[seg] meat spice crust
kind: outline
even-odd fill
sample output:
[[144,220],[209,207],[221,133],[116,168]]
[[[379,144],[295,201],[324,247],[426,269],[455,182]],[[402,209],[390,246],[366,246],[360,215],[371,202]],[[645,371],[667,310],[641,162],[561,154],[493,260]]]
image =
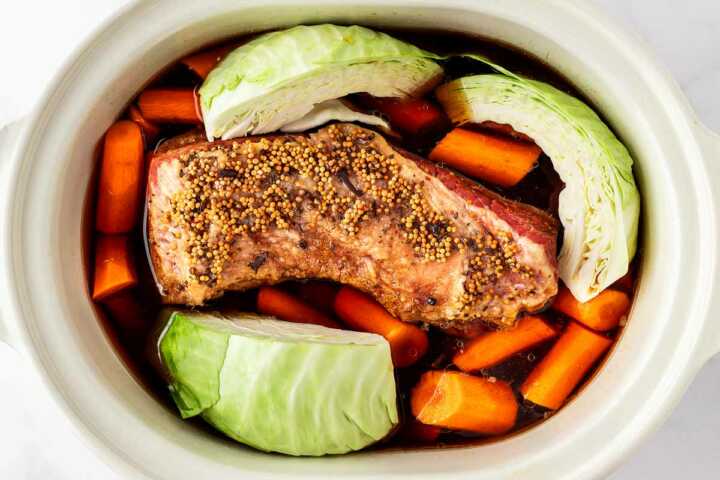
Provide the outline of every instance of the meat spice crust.
[[[414,182],[403,176],[395,153],[385,154],[376,148],[376,133],[353,126],[340,124],[328,127],[312,137],[303,135],[254,138],[250,141],[219,142],[207,148],[181,152],[178,157],[181,166],[178,174],[187,185],[172,196],[165,221],[175,226],[174,234],[179,240],[182,231],[187,235],[184,243],[191,267],[188,281],[212,287],[216,285],[232,255],[233,247],[240,238],[261,236],[269,230],[314,230],[315,224],[307,225],[306,212],[310,209],[318,213],[314,218],[333,219],[348,237],[357,235],[364,223],[385,216],[396,222],[403,239],[420,262],[444,262],[456,252],[468,256],[460,308],[454,320],[472,320],[478,317],[478,303],[510,305],[520,297],[537,295],[531,279],[540,273],[517,261],[519,248],[511,233],[480,228],[465,228],[459,233],[457,223],[444,212],[430,205],[422,181]],[[262,261],[252,260],[251,267],[256,272],[263,267],[269,253],[261,252]],[[521,279],[508,288],[508,282],[499,283],[500,277],[510,273]],[[511,324],[515,319],[515,312],[505,318],[494,318],[494,323]],[[437,302],[434,298],[425,304],[432,307]]]

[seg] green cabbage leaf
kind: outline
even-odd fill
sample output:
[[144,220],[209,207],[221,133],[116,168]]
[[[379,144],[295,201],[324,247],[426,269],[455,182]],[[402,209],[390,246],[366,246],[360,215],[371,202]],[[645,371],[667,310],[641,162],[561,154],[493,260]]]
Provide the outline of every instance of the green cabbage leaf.
[[478,55],[466,55],[491,66],[500,73],[475,75],[460,78],[438,87],[435,94],[455,124],[491,122],[509,125],[532,138],[550,158],[565,186],[559,197],[559,215],[565,231],[559,259],[560,277],[579,301],[588,301],[625,274],[636,251],[640,206],[640,197],[632,172],[633,161],[627,149],[588,105],[548,84],[518,76]]
[[357,122],[378,127],[384,131],[391,131],[390,125],[385,120],[378,116],[367,114],[354,110],[348,106],[343,101],[336,99],[331,99],[315,105],[310,112],[300,119],[288,123],[281,127],[280,131],[289,133],[302,132],[321,126],[331,121],[348,122]]
[[183,418],[199,416],[231,438],[264,451],[313,456],[344,453],[361,449],[385,437],[398,423],[395,380],[389,345],[383,337],[374,334],[326,328],[318,325],[291,323],[257,315],[240,313],[229,316],[218,313],[173,311],[158,341],[159,353],[173,399]]
[[443,70],[435,60],[439,57],[388,35],[358,26],[325,25],[299,26],[262,35],[231,52],[208,76],[199,91],[201,108],[208,139],[220,138],[225,139],[280,130],[284,125],[302,118],[312,111],[313,106],[327,100],[340,98],[352,93],[365,92],[378,97],[399,97],[421,95],[434,87],[441,79]]

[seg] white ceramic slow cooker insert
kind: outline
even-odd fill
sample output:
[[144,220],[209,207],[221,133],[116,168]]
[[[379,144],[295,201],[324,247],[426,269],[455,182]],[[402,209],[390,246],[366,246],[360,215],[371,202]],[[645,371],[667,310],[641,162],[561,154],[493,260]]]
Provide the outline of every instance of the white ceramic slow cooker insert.
[[[16,131],[5,131],[0,146],[11,162],[4,167],[2,191],[0,336],[25,354],[42,376],[54,398],[91,447],[114,468],[132,478],[176,479],[299,478],[403,478],[541,479],[596,478],[606,474],[667,417],[702,364],[720,349],[720,298],[718,294],[718,214],[720,210],[720,139],[699,124],[677,86],[651,59],[645,48],[584,2],[508,0],[289,0],[277,1],[207,0],[202,2],[136,1],[101,26],[62,67],[32,115]],[[626,330],[600,371],[578,397],[547,421],[520,434],[482,446],[430,450],[365,452],[337,457],[297,458],[264,454],[223,440],[187,425],[148,394],[125,367],[95,317],[86,287],[81,248],[81,214],[98,140],[136,92],[162,67],[194,49],[225,37],[298,24],[328,22],[383,27],[438,28],[486,36],[532,53],[568,77],[598,108],[633,153],[643,204],[641,281]]]

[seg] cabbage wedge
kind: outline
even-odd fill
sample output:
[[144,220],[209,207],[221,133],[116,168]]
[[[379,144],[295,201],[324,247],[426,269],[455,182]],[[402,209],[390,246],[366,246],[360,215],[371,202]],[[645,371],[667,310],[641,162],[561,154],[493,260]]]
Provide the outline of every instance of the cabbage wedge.
[[158,342],[159,352],[164,372],[169,376],[170,392],[183,419],[199,415],[210,424],[233,439],[261,450],[308,456],[345,453],[363,448],[385,437],[398,423],[395,382],[389,344],[383,337],[374,334],[326,328],[318,325],[285,322],[269,317],[240,313],[228,316],[217,313],[175,311],[171,313]]
[[500,73],[463,77],[438,87],[436,95],[453,122],[459,124],[489,121],[511,125],[515,130],[531,137],[550,158],[565,186],[559,197],[559,215],[564,228],[564,237],[559,259],[560,277],[579,301],[588,301],[625,274],[636,250],[640,201],[632,170],[633,161],[627,149],[589,106],[577,99],[545,83],[518,76],[480,56],[467,55],[491,66]]
[[299,26],[262,35],[231,52],[208,76],[199,91],[201,108],[208,139],[220,138],[225,139],[280,130],[285,125],[303,118],[319,103],[359,92],[366,92],[379,97],[398,97],[423,94],[433,88],[441,79],[444,69],[436,62],[437,56],[385,34],[358,26],[327,25]]
[[311,111],[303,117],[295,121],[290,122],[281,127],[280,131],[289,133],[302,132],[321,126],[331,121],[350,122],[356,122],[378,127],[385,131],[391,131],[390,125],[385,120],[378,116],[363,113],[352,109],[340,100],[332,99],[315,105]]

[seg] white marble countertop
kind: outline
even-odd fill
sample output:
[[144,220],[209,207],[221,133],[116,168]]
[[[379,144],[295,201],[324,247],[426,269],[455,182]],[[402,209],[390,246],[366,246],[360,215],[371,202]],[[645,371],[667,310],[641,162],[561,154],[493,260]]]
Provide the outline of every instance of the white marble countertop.
[[[11,350],[0,343],[0,478],[9,480],[104,479],[113,480],[118,478],[87,451],[49,401],[26,362]],[[101,20],[124,4],[127,0],[68,0],[60,2],[25,0],[5,3],[0,16],[0,54],[4,67],[0,76],[0,125],[25,114],[66,54]],[[720,0],[593,0],[601,7],[645,40],[655,51],[660,60],[672,73],[691,100],[701,119],[712,129],[720,130]],[[649,478],[656,480],[684,478],[691,479],[717,478],[720,474],[720,358],[716,357],[704,368],[668,422],[613,475],[614,480]]]

